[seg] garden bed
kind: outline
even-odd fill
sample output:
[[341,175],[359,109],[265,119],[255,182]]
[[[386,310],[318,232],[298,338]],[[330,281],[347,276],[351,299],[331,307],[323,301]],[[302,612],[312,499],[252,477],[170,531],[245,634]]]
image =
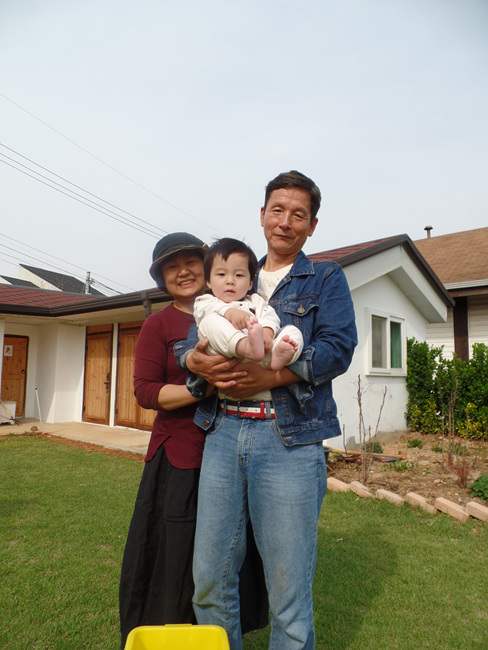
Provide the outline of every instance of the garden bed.
[[[488,440],[467,440],[467,454],[451,453],[451,459],[458,471],[448,468],[448,452],[449,442],[447,436],[421,434],[417,433],[403,434],[397,441],[381,444],[383,454],[400,458],[395,465],[378,459],[372,459],[366,482],[360,457],[344,460],[336,453],[329,454],[328,465],[329,475],[345,482],[359,481],[365,484],[370,490],[385,489],[405,497],[408,492],[416,492],[432,502],[438,497],[444,497],[463,506],[471,500],[487,506],[487,501],[471,496],[471,489],[460,487],[458,473],[463,474],[469,468],[468,487],[479,475],[488,474]],[[464,452],[465,439],[456,438],[451,441],[453,451]],[[412,440],[421,440],[422,447],[411,447]]]

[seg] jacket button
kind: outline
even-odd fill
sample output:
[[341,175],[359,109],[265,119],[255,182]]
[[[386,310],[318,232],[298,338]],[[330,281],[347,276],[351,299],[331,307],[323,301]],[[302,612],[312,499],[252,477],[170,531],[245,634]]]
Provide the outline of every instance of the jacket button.
[[204,426],[208,426],[210,423],[206,418],[203,422]]

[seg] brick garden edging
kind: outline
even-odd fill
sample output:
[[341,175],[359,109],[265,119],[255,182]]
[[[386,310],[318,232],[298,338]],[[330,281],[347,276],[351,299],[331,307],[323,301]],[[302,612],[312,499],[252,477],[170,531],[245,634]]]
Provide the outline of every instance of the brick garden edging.
[[435,514],[439,511],[449,515],[463,522],[468,520],[470,516],[488,523],[488,507],[484,506],[473,501],[467,503],[466,507],[462,506],[442,497],[438,497],[432,505],[422,496],[412,492],[408,493],[405,499],[395,493],[382,489],[378,489],[374,494],[364,485],[358,481],[354,481],[349,484],[330,476],[327,480],[327,488],[333,492],[343,492],[352,491],[357,495],[361,497],[383,499],[388,501],[398,506],[402,506],[406,501],[411,505],[415,507],[419,507],[431,514]]

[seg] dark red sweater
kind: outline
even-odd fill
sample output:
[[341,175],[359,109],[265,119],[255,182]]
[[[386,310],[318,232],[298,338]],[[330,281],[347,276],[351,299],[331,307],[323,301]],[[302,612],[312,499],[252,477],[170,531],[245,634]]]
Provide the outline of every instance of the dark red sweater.
[[193,422],[196,404],[189,405],[178,409],[168,411],[158,406],[158,398],[160,390],[166,384],[185,385],[186,372],[178,368],[172,348],[176,342],[185,339],[190,328],[194,323],[193,316],[181,311],[170,305],[165,309],[148,317],[141,329],[135,351],[134,390],[137,401],[144,408],[157,410],[157,415],[155,419],[145,461],[151,460],[161,444],[164,444],[165,451],[171,464],[180,469],[198,468],[201,464],[205,435]]

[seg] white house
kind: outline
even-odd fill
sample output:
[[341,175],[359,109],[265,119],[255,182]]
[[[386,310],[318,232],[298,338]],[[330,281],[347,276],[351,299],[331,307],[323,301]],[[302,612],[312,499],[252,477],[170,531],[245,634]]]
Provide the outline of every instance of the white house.
[[466,361],[470,358],[473,344],[478,343],[488,344],[488,228],[483,228],[440,236],[431,236],[432,227],[427,227],[427,238],[413,242],[435,272],[454,301],[454,306],[448,309],[448,317],[446,322],[427,324],[426,341],[437,347],[444,346],[444,356],[449,359],[455,351],[457,356]]
[[[165,307],[170,297],[155,289],[110,297],[98,297],[0,284],[0,342],[3,348],[0,398],[5,403],[15,404],[16,417],[39,417],[39,411],[44,422],[89,422],[103,425],[150,429],[154,413],[140,408],[133,397],[132,382],[135,343],[144,317]],[[335,260],[344,268],[352,293],[358,326],[359,344],[351,367],[347,373],[334,381],[334,392],[349,444],[358,443],[358,405],[356,400],[358,376],[365,391],[362,400],[365,426],[375,430],[384,387],[388,388],[379,428],[382,436],[406,430],[406,339],[410,336],[425,341],[427,324],[446,322],[448,308],[452,308],[454,302],[406,234],[311,256],[312,261]],[[332,446],[342,446],[342,439],[335,439]]]
[[[401,235],[308,256],[315,261],[335,260],[342,266],[348,280],[355,309],[358,334],[358,346],[351,366],[345,375],[334,380],[333,387],[340,417],[348,446],[360,442],[359,427],[358,378],[364,391],[361,397],[364,426],[374,434],[382,405],[381,419],[378,427],[379,439],[397,435],[407,429],[405,414],[408,395],[406,387],[406,338],[426,339],[426,329],[429,324],[446,322],[448,308],[453,306],[452,300],[430,267],[421,256],[408,235]],[[331,446],[342,447],[342,440],[338,438],[330,441]],[[383,405],[383,396],[386,387],[387,392]]]

